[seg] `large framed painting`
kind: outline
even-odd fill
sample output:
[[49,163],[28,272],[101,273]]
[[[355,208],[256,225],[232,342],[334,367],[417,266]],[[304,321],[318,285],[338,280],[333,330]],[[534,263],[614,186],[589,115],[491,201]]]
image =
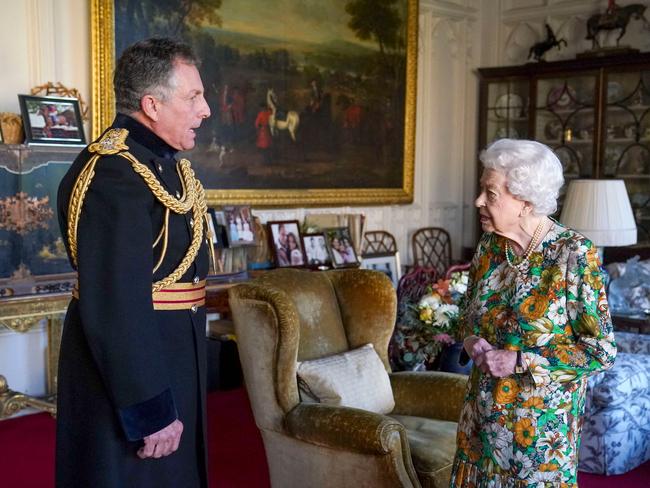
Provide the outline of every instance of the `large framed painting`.
[[174,36],[189,42],[203,62],[200,69],[212,115],[198,131],[196,148],[185,154],[203,183],[211,205],[285,205],[308,206],[407,203],[413,200],[417,35],[417,0],[119,0],[91,0],[93,137],[97,137],[115,116],[112,76],[115,60],[130,43],[152,36]]

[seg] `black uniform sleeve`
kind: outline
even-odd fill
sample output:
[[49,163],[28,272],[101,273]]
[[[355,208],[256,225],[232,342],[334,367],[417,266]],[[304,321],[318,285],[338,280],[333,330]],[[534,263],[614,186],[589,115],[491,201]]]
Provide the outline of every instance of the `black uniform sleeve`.
[[153,267],[151,210],[154,204],[154,197],[140,176],[135,173],[126,159],[118,156],[102,157],[97,163],[94,177],[83,203],[77,234],[78,250],[79,304],[83,329],[96,364],[114,404],[126,437],[131,441],[139,440],[167,426],[178,417],[162,357],[162,343],[152,304],[152,273]]

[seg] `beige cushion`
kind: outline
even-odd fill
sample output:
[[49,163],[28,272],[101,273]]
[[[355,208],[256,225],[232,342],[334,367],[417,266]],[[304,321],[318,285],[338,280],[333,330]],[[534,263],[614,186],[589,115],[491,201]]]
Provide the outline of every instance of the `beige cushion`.
[[299,362],[297,370],[299,386],[302,400],[307,402],[311,399],[325,404],[357,408],[383,414],[391,412],[395,404],[389,378],[384,366],[372,344],[367,344],[357,349],[319,359]]

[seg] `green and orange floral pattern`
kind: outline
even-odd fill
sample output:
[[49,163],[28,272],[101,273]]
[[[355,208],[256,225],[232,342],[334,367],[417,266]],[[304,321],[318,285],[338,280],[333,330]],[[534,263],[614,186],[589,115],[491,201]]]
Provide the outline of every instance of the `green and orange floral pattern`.
[[451,481],[451,487],[577,487],[577,458],[584,406],[587,376],[613,366],[616,348],[596,247],[581,235],[555,222],[553,226],[527,262],[521,263],[519,270],[509,267],[505,258],[505,239],[495,234],[484,233],[472,264],[468,297],[461,321],[465,335],[478,334],[497,348],[519,349],[528,369],[526,373],[499,379],[489,376],[474,368],[470,377],[466,399],[459,423],[456,454]]

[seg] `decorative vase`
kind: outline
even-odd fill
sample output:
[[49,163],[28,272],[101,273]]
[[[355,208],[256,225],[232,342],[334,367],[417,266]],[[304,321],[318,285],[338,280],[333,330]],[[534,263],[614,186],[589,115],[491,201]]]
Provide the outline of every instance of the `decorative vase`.
[[456,342],[442,349],[440,354],[439,369],[441,371],[469,375],[473,364],[471,360],[464,366],[459,364],[460,355],[463,349],[463,342]]

